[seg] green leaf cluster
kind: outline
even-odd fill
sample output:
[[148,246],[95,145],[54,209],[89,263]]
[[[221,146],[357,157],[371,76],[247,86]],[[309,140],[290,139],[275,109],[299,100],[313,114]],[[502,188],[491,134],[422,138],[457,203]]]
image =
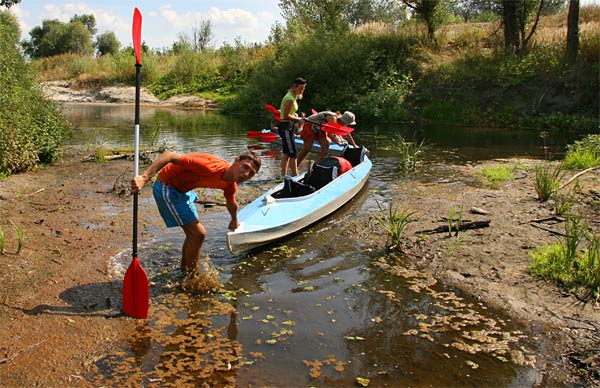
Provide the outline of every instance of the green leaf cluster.
[[565,226],[565,233],[563,238],[553,244],[539,247],[529,252],[532,262],[530,266],[531,273],[543,278],[555,281],[567,288],[574,289],[582,288],[587,290],[597,298],[600,294],[600,238],[591,231],[585,224],[581,216],[571,215],[567,219]]
[[600,166],[600,134],[590,134],[583,139],[572,144],[567,147],[564,163],[565,168],[570,169],[585,169],[591,167]]
[[0,167],[0,173],[4,175],[25,171],[40,163],[50,163],[59,156],[62,144],[68,133],[67,123],[58,106],[45,98],[35,79],[35,74],[28,63],[23,59],[18,48],[19,31],[17,22],[13,15],[7,12],[0,12]]

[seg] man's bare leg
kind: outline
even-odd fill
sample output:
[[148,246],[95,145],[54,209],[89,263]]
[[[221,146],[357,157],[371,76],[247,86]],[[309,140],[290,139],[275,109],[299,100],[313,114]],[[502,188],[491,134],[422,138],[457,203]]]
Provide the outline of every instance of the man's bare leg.
[[197,269],[202,245],[206,236],[206,231],[203,225],[197,220],[182,227],[186,236],[182,248],[182,256],[181,269],[188,273],[195,272]]

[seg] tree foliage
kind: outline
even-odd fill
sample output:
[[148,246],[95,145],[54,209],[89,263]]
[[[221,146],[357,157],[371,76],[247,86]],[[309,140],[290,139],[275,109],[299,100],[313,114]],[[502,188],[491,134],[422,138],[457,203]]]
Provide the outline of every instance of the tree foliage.
[[38,163],[50,163],[58,157],[62,144],[68,133],[67,124],[58,106],[45,98],[37,83],[35,74],[30,64],[24,61],[18,48],[20,36],[18,23],[14,16],[8,12],[0,12],[0,63],[2,67],[0,74],[0,176],[28,170]]
[[407,20],[407,12],[404,4],[395,0],[354,0],[347,9],[345,16],[346,20],[353,26],[358,26],[372,22],[378,22],[396,26]]
[[94,47],[92,41],[92,31],[95,31],[95,18],[91,15],[75,15],[69,23],[64,23],[57,20],[44,20],[41,26],[37,26],[32,29],[29,34],[31,39],[22,43],[25,53],[33,59],[63,54],[70,53],[86,55],[93,55]]
[[279,4],[282,14],[289,28],[299,27],[308,31],[321,30],[333,31],[340,30],[348,30],[348,24],[344,17],[347,12],[351,8],[352,0],[280,0]]
[[7,8],[9,8],[14,5],[20,3],[21,0],[0,0],[0,6],[4,6]]
[[117,38],[114,32],[108,31],[104,33],[97,36],[95,45],[98,55],[105,55],[110,54],[114,55],[118,53],[120,49],[120,43]]
[[535,32],[541,16],[555,13],[563,9],[565,5],[565,0],[502,0],[502,17],[504,26],[505,48],[505,54],[510,55],[515,54],[522,55],[526,53],[529,43]]
[[197,23],[193,26],[192,31],[193,47],[195,51],[199,52],[204,50],[210,47],[210,44],[213,38],[212,27],[210,20],[202,20],[199,25]]
[[70,23],[81,22],[87,29],[90,33],[91,35],[95,35],[97,31],[95,18],[93,14],[86,14],[78,15],[76,14],[71,18]]
[[402,0],[406,6],[412,9],[420,19],[422,19],[426,25],[428,36],[431,42],[435,42],[435,32],[442,23],[447,13],[446,6],[449,5],[443,1],[445,0]]

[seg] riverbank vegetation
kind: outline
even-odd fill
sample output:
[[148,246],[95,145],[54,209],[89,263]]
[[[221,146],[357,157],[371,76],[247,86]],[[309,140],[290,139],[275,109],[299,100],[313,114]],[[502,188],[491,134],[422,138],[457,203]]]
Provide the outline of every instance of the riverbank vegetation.
[[[402,3],[341,1],[328,8],[309,1],[306,5],[282,0],[280,6],[286,25],[274,25],[268,41],[261,44],[244,44],[241,39],[214,49],[210,44],[210,23],[205,23],[190,36],[184,34],[169,48],[150,48],[143,44],[142,83],[161,99],[183,94],[194,94],[217,101],[225,114],[268,115],[263,106],[267,103],[277,105],[291,81],[300,75],[310,81],[299,108],[307,113],[312,109],[352,110],[364,121],[412,123],[432,122],[463,125],[529,128],[540,131],[567,130],[585,134],[598,132],[599,96],[600,6],[584,6],[579,10],[577,56],[569,56],[565,38],[570,32],[567,2],[560,0],[545,2],[522,0],[527,10],[514,16],[518,24],[517,32],[506,28],[501,10],[514,2],[490,3],[488,9],[473,11],[468,0],[462,2],[407,0]],[[21,57],[18,47],[21,34],[10,10],[1,12],[2,32],[11,39],[3,39],[2,62],[9,64],[11,70],[2,73],[1,109],[4,113],[2,129],[19,136],[2,136],[0,170],[4,174],[27,170],[38,162],[49,162],[56,158],[67,130],[64,120],[55,106],[42,97],[35,81],[66,80],[86,89],[117,84],[133,85],[136,79],[132,47],[123,48],[108,32],[91,40],[96,30],[94,15],[74,15],[70,22],[47,21],[29,32],[29,39],[20,40],[21,48],[30,62]]]
[[[530,127],[539,130],[573,130],[592,132],[598,130],[598,66],[600,31],[600,6],[583,6],[580,11],[578,57],[571,65],[565,59],[568,9],[541,17],[532,36],[523,38],[518,55],[508,55],[499,13],[483,12],[465,22],[460,12],[447,10],[432,28],[423,17],[406,19],[406,10],[389,11],[382,16],[359,22],[350,15],[329,15],[328,23],[312,23],[306,9],[288,6],[283,8],[286,26],[274,25],[268,42],[261,44],[244,44],[240,39],[232,45],[226,44],[216,49],[184,38],[169,48],[153,49],[146,47],[143,57],[143,83],[160,99],[187,92],[218,100],[223,111],[229,114],[267,114],[263,107],[264,103],[277,104],[288,85],[299,74],[310,81],[301,104],[301,110],[320,109],[352,110],[363,120],[382,122],[413,122],[430,121],[477,126]],[[33,63],[42,80],[71,80],[86,86],[133,83],[135,71],[131,59],[131,47],[115,53],[96,57],[68,54],[36,59]],[[522,28],[528,33],[534,22],[532,7]],[[343,17],[353,21],[354,28],[341,22]]]
[[18,49],[19,35],[18,21],[12,15],[6,12],[0,12],[0,63],[1,67],[0,76],[0,177],[14,173],[28,170],[39,163],[49,163],[56,159],[60,154],[62,143],[68,133],[67,123],[58,105],[46,99],[43,94],[36,79],[36,74],[31,65],[22,58]]

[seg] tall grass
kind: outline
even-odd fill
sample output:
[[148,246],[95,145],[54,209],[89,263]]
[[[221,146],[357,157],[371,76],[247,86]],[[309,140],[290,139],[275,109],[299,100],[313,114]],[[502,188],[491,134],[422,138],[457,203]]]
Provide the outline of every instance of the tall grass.
[[18,255],[22,249],[23,248],[24,240],[24,236],[23,229],[12,221],[11,219],[10,222],[12,225],[14,230],[17,237],[17,247],[16,254]]
[[389,204],[387,214],[386,216],[382,206],[378,201],[378,204],[381,214],[375,214],[374,217],[383,227],[391,240],[392,245],[396,247],[400,245],[405,228],[411,223],[417,220],[412,216],[417,212],[404,209],[399,209],[392,203]]
[[560,165],[553,167],[547,164],[537,164],[535,167],[535,188],[538,198],[541,202],[545,202],[558,190],[560,183],[559,177],[562,171],[562,165]]
[[565,237],[550,245],[538,247],[528,253],[532,260],[530,267],[530,273],[543,278],[556,281],[561,285],[568,288],[584,288],[598,297],[600,293],[600,237],[589,228],[580,216],[569,215],[565,224]]
[[415,170],[420,155],[427,149],[427,145],[425,143],[425,139],[419,142],[415,141],[407,141],[401,134],[397,134],[391,137],[391,146],[399,157],[399,162],[403,170]]

